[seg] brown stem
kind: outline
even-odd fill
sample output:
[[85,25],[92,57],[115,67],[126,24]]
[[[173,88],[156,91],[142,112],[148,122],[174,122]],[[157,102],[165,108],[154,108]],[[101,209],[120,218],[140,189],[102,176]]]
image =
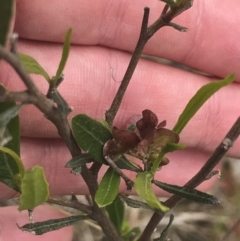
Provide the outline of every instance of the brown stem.
[[110,109],[106,111],[105,117],[110,126],[111,126],[118,111],[125,93],[137,65],[147,41],[161,28],[165,26],[169,26],[170,21],[175,17],[192,6],[192,0],[190,4],[186,6],[182,6],[178,8],[170,9],[168,12],[169,6],[166,4],[160,16],[152,25],[148,27],[148,23],[150,10],[148,7],[144,8],[144,14],[142,22],[141,30],[138,42],[134,51],[131,59],[127,69],[120,86],[111,105]]
[[[231,147],[240,134],[240,117],[238,117],[238,118],[227,134],[225,138],[223,140],[215,150],[211,156],[207,161],[205,164],[195,176],[184,185],[185,187],[194,188],[196,187],[204,181],[205,181],[209,174],[220,161],[227,152]],[[149,241],[152,234],[155,229],[160,221],[164,217],[165,213],[160,213],[155,212],[147,225],[138,241]],[[169,207],[170,209],[174,207],[182,198],[178,196],[174,195],[163,204]]]
[[89,215],[90,217],[92,214],[92,212],[90,207],[86,205],[74,200],[75,201],[69,200],[65,200],[49,198],[47,201],[49,203],[56,204],[61,206],[73,208],[77,210],[81,211]]
[[93,176],[97,179],[98,179],[98,175],[100,168],[101,170],[102,164],[101,163],[94,161],[92,165],[89,170],[90,170]]
[[35,96],[30,96],[28,92],[27,91],[15,92],[11,92],[5,89],[3,92],[1,88],[0,93],[0,102],[10,101],[19,102],[22,104],[33,104],[37,102],[37,98],[36,100]]
[[[71,153],[72,157],[78,156],[81,152],[81,151],[75,140],[73,136],[66,116],[63,115],[54,105],[53,101],[44,96],[36,86],[29,75],[24,68],[20,62],[18,57],[14,54],[9,51],[4,47],[0,46],[0,57],[10,64],[14,69],[27,87],[29,96],[33,96],[36,98],[35,106],[42,112],[43,112],[48,119],[55,125],[57,129],[59,134],[62,138],[68,147]],[[98,222],[102,229],[108,240],[117,241],[122,241],[122,239],[118,233],[116,229],[110,221],[106,213],[103,209],[99,208],[97,204],[94,201],[93,206],[93,215],[94,220]],[[87,185],[93,200],[94,200],[95,195],[98,185],[97,181],[85,165],[82,168],[82,176]],[[28,98],[34,98],[30,97]]]
[[109,124],[111,126],[118,110],[122,101],[123,97],[125,93],[131,78],[137,65],[144,47],[147,41],[147,29],[149,16],[149,12],[150,12],[149,8],[144,8],[144,13],[141,30],[140,36],[136,47],[134,51],[131,59],[127,69],[120,86],[114,99],[109,110],[105,113],[106,120]]
[[127,188],[127,190],[132,190],[133,185],[133,181],[126,176],[118,167],[110,157],[106,156],[105,155],[105,159],[114,170],[117,174],[123,178],[126,184]]

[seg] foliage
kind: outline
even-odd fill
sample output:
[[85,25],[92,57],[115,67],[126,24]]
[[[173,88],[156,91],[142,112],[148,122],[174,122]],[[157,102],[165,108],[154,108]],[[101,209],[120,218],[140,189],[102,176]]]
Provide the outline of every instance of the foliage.
[[14,0],[1,0],[0,3],[0,45],[1,45],[5,46],[7,42],[7,38],[8,36],[11,23],[12,19],[13,11],[14,4],[13,6]]
[[[30,88],[23,94],[29,94],[27,101],[11,99],[9,93],[15,95],[0,85],[1,100],[0,107],[0,181],[20,193],[20,200],[19,211],[28,210],[30,211],[47,200],[49,196],[49,185],[46,179],[43,168],[38,166],[26,170],[20,155],[20,131],[18,114],[26,104],[35,104],[56,127],[61,137],[68,147],[73,157],[66,164],[65,168],[72,168],[71,173],[76,174],[81,174],[89,189],[93,205],[88,206],[80,205],[87,214],[47,221],[27,224],[18,228],[36,235],[41,235],[47,232],[71,225],[86,219],[92,219],[98,222],[103,230],[107,230],[105,226],[117,229],[105,231],[106,238],[116,237],[112,241],[135,241],[139,239],[141,232],[138,227],[130,227],[124,219],[125,208],[124,203],[133,208],[143,208],[148,209],[162,216],[174,206],[167,202],[162,203],[155,194],[153,186],[156,186],[179,197],[209,204],[218,204],[219,202],[217,198],[188,186],[181,187],[156,180],[156,173],[162,170],[164,166],[169,164],[169,160],[165,155],[170,152],[183,150],[187,145],[180,143],[180,133],[203,104],[214,94],[222,88],[230,84],[234,79],[233,73],[222,80],[206,84],[193,96],[183,111],[173,129],[168,129],[166,121],[159,121],[157,115],[149,109],[142,110],[142,117],[128,129],[121,129],[116,126],[112,125],[113,121],[130,80],[145,45],[155,32],[164,26],[170,26],[184,32],[185,28],[169,21],[165,23],[164,14],[168,14],[171,20],[192,6],[192,0],[161,0],[167,4],[159,18],[154,24],[148,27],[149,8],[145,8],[140,37],[128,69],[119,89],[121,93],[117,93],[110,109],[106,112],[105,119],[98,121],[82,113],[74,115],[69,122],[67,116],[72,110],[58,91],[59,86],[63,80],[63,73],[70,51],[71,36],[72,30],[68,30],[66,34],[61,57],[55,76],[51,77],[37,61],[32,57],[22,53],[6,52],[15,60],[11,62],[13,68],[16,62],[25,69],[26,78],[22,77],[23,81],[33,84],[29,74],[37,74],[46,79],[49,85],[48,93],[44,96],[38,89]],[[12,1],[8,1],[10,5],[5,4],[6,10],[6,15],[0,15],[0,44],[5,46],[11,18]],[[125,182],[128,189],[134,188],[141,201],[133,199],[119,193],[119,188],[121,177]],[[171,214],[169,223],[159,238],[153,240],[166,240],[169,227],[174,219]],[[101,181],[97,184],[98,173],[103,165],[108,167]],[[122,172],[123,168],[136,173],[136,178],[132,180]],[[231,139],[227,136],[232,142],[237,138],[237,131]],[[231,147],[230,142],[229,147],[225,145],[222,149],[226,151]],[[5,49],[0,47],[0,58]],[[204,178],[208,175],[211,169],[206,170]],[[196,181],[192,187],[197,186],[201,181]],[[72,208],[76,204],[76,200],[72,200]],[[32,101],[33,95],[37,101]],[[107,213],[101,209],[106,208]],[[19,93],[18,97],[24,93]],[[91,168],[87,167],[91,163]]]

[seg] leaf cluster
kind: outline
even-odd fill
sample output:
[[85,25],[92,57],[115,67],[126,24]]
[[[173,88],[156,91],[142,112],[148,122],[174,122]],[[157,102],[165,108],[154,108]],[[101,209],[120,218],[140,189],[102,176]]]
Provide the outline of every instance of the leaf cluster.
[[[31,222],[18,228],[33,234],[39,235],[68,226],[87,219],[97,221],[104,231],[107,238],[115,237],[114,241],[131,241],[144,240],[140,230],[137,226],[132,228],[124,219],[125,204],[132,208],[141,208],[148,209],[156,215],[168,212],[172,208],[167,202],[162,203],[155,194],[153,187],[162,189],[179,197],[208,204],[219,204],[218,198],[202,192],[188,186],[183,187],[162,182],[156,179],[156,173],[163,170],[170,160],[166,157],[166,153],[183,150],[186,146],[180,143],[180,134],[190,120],[207,100],[215,93],[223,87],[234,81],[234,75],[229,75],[225,79],[207,84],[200,89],[191,99],[183,111],[173,129],[168,129],[166,120],[159,122],[157,115],[148,109],[142,110],[142,117],[134,123],[127,129],[120,129],[112,124],[126,89],[146,43],[158,29],[164,26],[170,26],[180,31],[186,31],[187,29],[170,21],[193,5],[191,0],[160,0],[166,3],[165,8],[157,21],[148,27],[149,8],[145,9],[139,41],[119,90],[110,108],[107,112],[104,119],[97,121],[83,113],[77,114],[68,121],[68,114],[73,110],[57,90],[64,79],[63,73],[70,51],[71,28],[67,31],[63,47],[62,56],[55,74],[52,78],[33,57],[15,51],[14,40],[11,46],[10,60],[13,56],[19,61],[19,65],[24,68],[27,75],[26,79],[22,78],[28,88],[27,92],[19,93],[12,100],[9,96],[10,92],[0,85],[0,93],[4,101],[0,101],[0,181],[16,191],[20,194],[20,200],[19,211],[29,210],[30,216],[33,209],[49,199],[49,186],[42,167],[38,166],[26,170],[20,154],[20,131],[18,114],[25,105],[31,103],[36,105],[57,128],[60,135],[66,143],[72,155],[72,159],[67,162],[65,168],[71,168],[72,174],[81,175],[88,186],[91,196],[92,205],[87,206],[78,202],[77,198],[73,194],[72,204],[77,203],[82,214],[65,218],[34,223]],[[13,1],[8,1],[9,5],[3,1],[6,14],[0,14],[0,57],[6,42],[11,20]],[[47,95],[39,94],[32,81],[27,82],[30,74],[37,74],[45,78],[49,85]],[[119,193],[121,178],[125,181],[127,190],[134,188],[141,200],[134,199]],[[160,236],[153,241],[164,241],[167,237],[168,230],[173,221],[174,216],[170,215],[169,223]],[[97,184],[97,176],[103,164],[109,166],[101,181]],[[124,170],[134,172],[137,176],[132,180],[124,174]],[[28,92],[37,99],[33,101],[28,95]],[[46,105],[40,105],[41,100],[45,101]],[[107,210],[107,215],[102,209]]]

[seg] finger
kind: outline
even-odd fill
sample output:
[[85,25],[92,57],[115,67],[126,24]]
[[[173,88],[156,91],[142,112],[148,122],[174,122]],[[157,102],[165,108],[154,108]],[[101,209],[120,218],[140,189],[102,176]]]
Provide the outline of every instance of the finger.
[[[17,223],[20,227],[28,223],[29,223],[27,210],[20,213],[17,209],[17,205],[12,207],[1,207],[0,210],[0,240],[9,241],[17,240],[32,241],[49,241],[53,240],[64,241],[71,241],[73,236],[73,228],[71,227],[64,228],[57,231],[47,233],[41,236],[35,236],[29,233],[21,231],[16,225]],[[44,206],[39,206],[35,209],[33,213],[35,222],[45,221],[50,219],[54,219],[61,218],[67,216],[63,212],[55,208],[51,207],[47,205],[42,205]]]
[[[175,124],[179,116],[190,99],[197,91],[202,86],[210,82],[209,78],[159,64],[146,60],[141,60],[134,74],[126,93],[120,109],[116,118],[115,125],[121,128],[125,128],[125,124],[133,115],[140,115],[144,109],[150,109],[158,115],[159,121],[163,120],[167,120],[167,127],[172,128]],[[98,119],[104,117],[105,112],[110,106],[116,92],[120,84],[116,81],[121,79],[125,72],[130,56],[129,54],[100,47],[73,47],[65,71],[65,79],[59,88],[61,94],[74,109],[72,116],[80,112],[87,114],[94,118]],[[186,143],[189,147],[193,147],[197,146],[204,151],[213,151],[224,137],[239,115],[240,91],[240,85],[236,83],[222,89],[207,101],[189,123],[181,134],[181,142]],[[21,113],[22,135],[36,137],[58,137],[57,132],[53,125],[33,106],[27,106]],[[60,58],[61,50],[61,46],[25,42],[20,45],[22,51],[29,53],[35,57],[52,76]],[[18,91],[22,87],[18,84],[22,81],[17,81],[16,76],[11,70],[4,65],[1,78],[2,82],[8,89]],[[42,78],[33,76],[37,84],[46,94],[48,85]],[[229,154],[240,157],[240,140],[237,141]],[[114,81],[111,75],[111,68],[114,68]],[[46,57],[48,52],[52,58]]]
[[[63,142],[60,140],[28,138],[23,138],[21,145],[21,155],[25,168],[30,168],[36,165],[44,166],[47,181],[50,183],[50,189],[51,195],[68,195],[72,193],[85,195],[89,193],[85,183],[80,176],[76,176],[70,173],[71,169],[63,167],[71,158],[70,154]],[[164,182],[182,185],[186,183],[202,166],[206,161],[210,154],[197,151],[189,148],[188,150],[176,152],[169,155],[168,156],[170,160],[170,164],[164,167],[157,176],[157,180],[160,180]],[[13,197],[14,192],[10,193],[9,190],[6,186],[1,186],[0,199]],[[204,182],[201,186],[201,190],[208,190],[216,179],[217,178],[212,178],[212,180]],[[102,177],[107,168],[108,167],[104,165],[99,174],[99,181]],[[134,181],[136,174],[132,172],[125,172]],[[127,192],[126,186],[122,181],[120,191],[123,192]],[[156,195],[167,195],[161,190],[156,188]],[[135,194],[134,190],[128,194]]]
[[[29,39],[57,42],[62,42],[66,29],[73,28],[73,36],[72,40],[74,44],[95,45],[101,45],[122,50],[133,51],[136,45],[139,36],[144,7],[149,6],[151,10],[150,15],[150,23],[156,20],[159,16],[164,5],[160,2],[151,0],[121,1],[111,1],[107,0],[98,2],[94,1],[85,1],[84,3],[76,0],[70,2],[65,0],[58,4],[58,1],[44,1],[40,3],[36,1],[29,2],[21,0],[17,2],[16,26],[15,30],[24,38]],[[145,53],[177,61],[197,69],[219,77],[224,77],[230,73],[235,73],[239,81],[240,70],[239,65],[240,49],[239,40],[240,36],[239,23],[240,23],[239,16],[240,1],[222,1],[214,0],[210,1],[206,0],[195,0],[193,7],[174,20],[174,22],[189,28],[189,32],[185,33],[181,33],[169,27],[163,28],[150,40],[145,49]]]

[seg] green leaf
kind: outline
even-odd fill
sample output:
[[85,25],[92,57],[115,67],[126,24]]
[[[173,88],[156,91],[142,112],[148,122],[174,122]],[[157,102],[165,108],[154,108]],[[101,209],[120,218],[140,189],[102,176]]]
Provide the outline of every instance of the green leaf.
[[7,38],[9,33],[11,22],[13,15],[14,1],[12,0],[1,0],[0,3],[0,45],[5,46],[7,41]]
[[123,169],[129,170],[134,172],[138,172],[136,173],[140,172],[140,169],[136,166],[129,160],[127,159],[125,155],[121,155],[115,163],[118,167],[118,168]]
[[176,124],[172,130],[178,134],[180,134],[180,133],[189,121],[195,114],[204,103],[216,92],[223,87],[233,82],[235,77],[233,73],[224,79],[220,81],[215,81],[205,85],[197,91],[197,92],[191,99],[180,116]]
[[80,114],[75,116],[74,116],[71,121],[71,122],[73,133],[79,146],[86,152],[92,155],[95,160],[101,163],[107,163],[103,156],[103,147],[106,142],[110,139],[112,138],[111,132],[100,123],[84,114]]
[[155,185],[168,192],[182,197],[183,198],[188,199],[193,201],[198,202],[215,205],[220,203],[218,199],[213,196],[203,192],[199,191],[198,190],[186,187],[182,187],[175,185],[169,184],[154,180],[153,182]]
[[69,55],[70,47],[70,42],[72,31],[72,29],[69,29],[66,34],[64,42],[62,55],[57,72],[56,71],[56,76],[53,77],[52,80],[58,80],[62,74],[64,69]]
[[24,167],[20,158],[15,152],[10,149],[6,147],[0,147],[0,181],[4,183],[11,188],[17,191],[17,192],[21,192],[21,181],[24,175]]
[[177,7],[178,6],[174,0],[159,0],[163,2],[164,2],[170,6],[172,8]]
[[117,197],[120,183],[120,177],[110,166],[107,171],[104,175],[100,183],[99,187],[95,196],[95,200],[99,207],[104,207],[111,204],[115,199]]
[[28,55],[22,53],[18,53],[20,60],[22,64],[26,70],[29,74],[36,74],[41,75],[48,81],[50,81],[50,76],[48,74],[36,60],[32,57]]
[[46,180],[43,167],[37,166],[36,166],[31,169],[27,170],[26,169],[21,185],[21,190],[22,192],[20,198],[20,202],[19,211],[25,210],[29,209],[32,210],[37,206],[43,203],[48,199],[49,195],[49,185]]
[[[19,155],[20,155],[20,129],[18,113],[22,106],[16,106],[14,102],[4,102],[0,103],[0,133],[1,131],[0,137],[0,141],[2,136],[3,137],[10,138],[6,145],[3,146],[7,147],[15,152]],[[1,84],[0,87],[4,87]],[[5,135],[7,130],[7,136]],[[1,141],[5,142],[4,140]]]
[[76,175],[77,175],[81,174],[82,168],[82,166],[93,161],[93,157],[89,154],[87,153],[83,153],[73,158],[68,162],[66,163],[65,167],[68,168],[72,168],[71,174],[72,173]]
[[134,208],[138,208],[149,209],[155,211],[154,209],[150,207],[147,203],[137,200],[136,200],[126,197],[126,195],[120,195],[119,198],[120,196],[120,200],[121,200],[125,203],[130,207]]
[[88,219],[89,217],[85,215],[75,215],[77,216],[73,216],[64,218],[47,220],[47,221],[32,223],[27,224],[21,227],[19,227],[22,231],[29,232],[32,234],[37,235],[41,235],[48,232],[61,229],[61,228],[65,227],[70,226],[84,220]]
[[108,213],[109,217],[111,221],[119,232],[120,234],[122,229],[124,218],[124,205],[123,203],[118,196],[117,196],[113,202],[110,205],[106,206],[106,210]]
[[153,178],[153,175],[149,172],[142,172],[138,173],[134,183],[134,187],[139,196],[145,200],[148,204],[148,205],[154,209],[160,210],[164,212],[170,211],[169,210],[169,208],[163,205],[156,197],[152,188],[152,184],[151,182]]
[[74,168],[79,167],[86,164],[87,163],[92,162],[93,158],[92,156],[87,153],[82,153],[84,154],[81,154],[73,158],[68,162],[66,163],[65,167],[70,168]]
[[165,229],[163,230],[160,236],[161,237],[153,240],[154,241],[166,241],[167,239],[169,229],[174,219],[174,215],[172,214],[170,214],[169,222]]

